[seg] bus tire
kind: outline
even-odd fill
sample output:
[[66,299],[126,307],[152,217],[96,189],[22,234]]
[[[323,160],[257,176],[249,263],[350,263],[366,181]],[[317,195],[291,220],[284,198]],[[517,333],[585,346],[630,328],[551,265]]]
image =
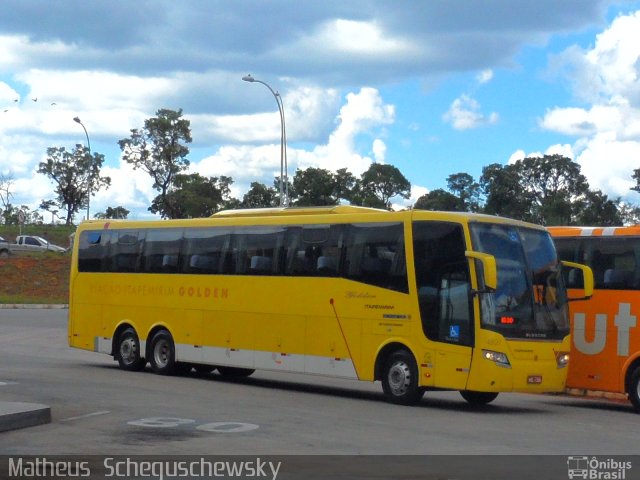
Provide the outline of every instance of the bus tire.
[[128,371],[140,371],[146,366],[146,360],[140,356],[140,342],[138,336],[133,328],[127,328],[118,335],[118,337],[115,352],[115,357],[121,369]]
[[640,365],[634,369],[629,378],[629,381],[627,389],[627,393],[630,401],[637,412],[640,412]]
[[256,371],[253,369],[246,368],[230,367],[218,366],[217,369],[220,374],[225,377],[239,378],[243,378],[251,375]]
[[467,390],[463,390],[459,392],[461,395],[469,404],[477,406],[484,405],[488,404],[497,398],[498,393],[494,392],[484,392]]
[[178,372],[178,367],[175,358],[175,345],[171,335],[167,330],[159,330],[153,337],[150,344],[150,356],[149,361],[153,372],[162,375],[172,375]]
[[419,386],[419,376],[417,364],[412,354],[406,350],[398,350],[391,354],[386,360],[384,366],[382,380],[383,391],[389,401],[395,404],[408,405],[416,404],[422,397],[424,393],[424,389]]

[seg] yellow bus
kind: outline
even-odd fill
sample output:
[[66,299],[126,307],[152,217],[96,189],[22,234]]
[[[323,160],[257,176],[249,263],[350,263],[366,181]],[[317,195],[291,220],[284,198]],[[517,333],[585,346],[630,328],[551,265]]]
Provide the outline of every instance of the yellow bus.
[[[415,404],[427,389],[457,389],[469,403],[487,404],[501,392],[556,392],[564,389],[569,347],[569,329],[566,292],[560,278],[560,266],[550,235],[543,228],[507,219],[463,213],[414,211],[393,212],[350,206],[225,211],[203,219],[156,221],[85,221],[78,227],[72,256],[68,338],[70,346],[110,354],[124,370],[141,370],[148,364],[158,374],[217,371],[224,376],[247,376],[257,369],[315,374],[382,382],[383,391],[392,403]],[[589,295],[590,270],[583,266],[585,295]]]
[[[640,314],[640,226],[600,228],[588,227],[549,227],[561,259],[583,262],[592,268],[595,284],[592,300],[571,305],[572,333],[571,361],[566,385],[571,388],[627,394],[635,409],[640,412],[640,326],[637,321]],[[582,287],[578,279],[568,276],[566,283],[569,288]]]

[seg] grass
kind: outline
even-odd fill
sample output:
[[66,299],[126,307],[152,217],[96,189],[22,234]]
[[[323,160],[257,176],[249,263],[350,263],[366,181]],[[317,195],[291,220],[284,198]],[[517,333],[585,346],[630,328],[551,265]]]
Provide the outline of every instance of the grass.
[[[50,252],[27,255],[16,255],[6,258],[0,258],[0,304],[68,304],[68,296],[70,264],[70,254],[62,254]],[[65,247],[68,247],[68,237],[74,231],[76,227],[40,225],[27,225],[22,227],[22,234],[31,235],[37,235],[47,239],[52,243]],[[20,232],[18,225],[0,225],[0,235],[11,243]]]

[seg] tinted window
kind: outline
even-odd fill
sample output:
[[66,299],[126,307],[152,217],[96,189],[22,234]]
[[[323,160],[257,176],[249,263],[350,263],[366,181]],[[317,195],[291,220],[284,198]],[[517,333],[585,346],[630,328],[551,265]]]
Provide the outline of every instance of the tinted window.
[[345,277],[357,281],[404,292],[408,292],[404,246],[403,225],[399,223],[389,224],[379,224],[361,224],[349,226],[346,247]]
[[292,275],[307,276],[339,276],[342,268],[343,248],[345,225],[309,225],[300,227],[289,227],[287,266],[287,272]]
[[226,228],[189,228],[185,230],[182,258],[182,271],[186,273],[205,274],[213,274],[220,273],[231,270],[233,268],[229,261],[227,266],[225,262],[225,254],[230,240],[231,230]]
[[79,242],[78,259],[79,257],[78,270],[81,272],[99,272],[103,270],[103,266],[107,256],[110,232],[101,230],[99,231],[85,231],[80,234]]
[[179,258],[181,243],[183,235],[182,229],[153,229],[146,232],[144,247],[141,264],[141,271],[152,273],[175,273],[179,271]]
[[286,227],[251,227],[236,230],[233,235],[232,250],[236,269],[227,273],[233,273],[255,275],[277,275],[283,273],[283,267],[286,256],[284,245]]
[[[633,237],[586,237],[581,239],[571,238],[556,238],[555,242],[561,259],[586,264],[591,267],[594,276],[595,288],[600,289],[626,289],[633,290],[640,289],[640,249],[640,239]],[[568,270],[566,274],[567,287],[581,287],[572,277],[572,271]]]
[[110,242],[110,271],[117,272],[136,272],[141,250],[143,234],[137,231],[118,230],[111,233]]
[[471,345],[473,340],[472,302],[468,264],[465,254],[465,245],[462,227],[458,224],[439,222],[424,222],[413,223],[413,235],[414,259],[420,311],[423,329],[427,337],[436,341],[466,345]]

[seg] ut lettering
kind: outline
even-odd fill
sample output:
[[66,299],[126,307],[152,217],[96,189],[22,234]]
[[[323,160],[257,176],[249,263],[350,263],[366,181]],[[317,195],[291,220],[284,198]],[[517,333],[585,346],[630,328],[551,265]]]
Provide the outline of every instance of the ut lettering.
[[[598,354],[604,350],[606,342],[607,329],[606,331],[607,319],[607,314],[596,314],[595,319],[595,334],[592,342],[587,342],[586,338],[586,317],[584,313],[574,313],[574,324],[573,339],[576,349],[581,352],[588,355],[594,355]],[[627,303],[619,303],[618,313],[614,316],[614,324],[617,328],[617,352],[618,356],[629,356],[630,334],[630,328],[636,326],[637,317],[631,314],[631,304]]]

